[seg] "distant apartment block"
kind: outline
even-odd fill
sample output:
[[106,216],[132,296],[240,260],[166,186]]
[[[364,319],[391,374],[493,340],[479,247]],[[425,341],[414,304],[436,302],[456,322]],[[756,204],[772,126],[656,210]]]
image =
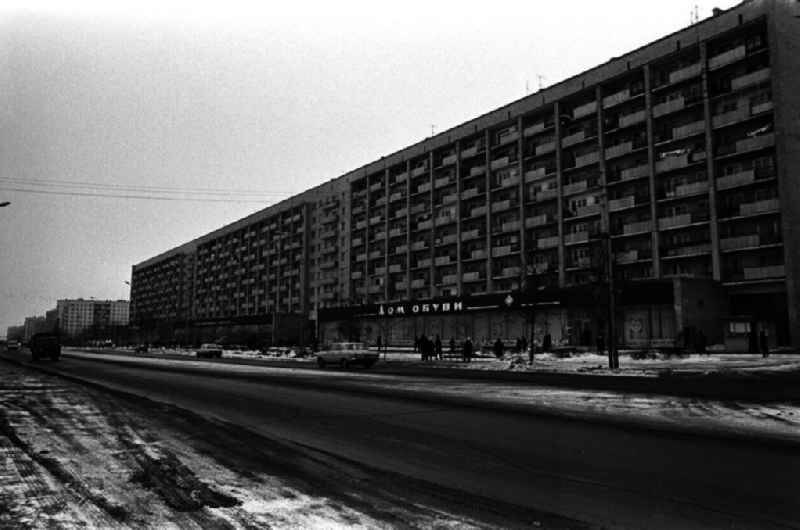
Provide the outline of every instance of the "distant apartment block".
[[58,300],[56,308],[60,332],[64,335],[70,337],[76,337],[91,330],[104,331],[114,327],[127,326],[129,322],[129,302],[125,300],[104,300],[67,299]]
[[731,335],[766,329],[773,344],[800,344],[800,2],[752,0],[531,95],[385,157],[133,267],[131,297],[133,322],[145,331],[189,337],[227,336],[244,327],[271,338],[276,317],[295,316],[291,339],[351,337],[409,344],[420,334],[482,340],[549,335],[556,344],[592,345],[607,325],[603,285],[613,276],[618,290],[618,335],[626,346],[677,345],[689,335],[703,334],[709,342],[721,342]]

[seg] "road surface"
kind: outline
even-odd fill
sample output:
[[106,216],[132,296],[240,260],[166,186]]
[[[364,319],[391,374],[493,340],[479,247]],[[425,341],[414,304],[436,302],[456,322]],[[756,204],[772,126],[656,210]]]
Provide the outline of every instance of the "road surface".
[[[676,435],[502,410],[419,402],[403,397],[383,397],[288,383],[238,380],[191,373],[170,372],[64,357],[60,363],[46,363],[46,368],[175,405],[245,427],[260,435],[309,447],[384,470],[389,481],[398,474],[500,502],[555,513],[602,526],[620,528],[800,528],[800,451],[795,447]],[[402,376],[394,384],[402,387]]]

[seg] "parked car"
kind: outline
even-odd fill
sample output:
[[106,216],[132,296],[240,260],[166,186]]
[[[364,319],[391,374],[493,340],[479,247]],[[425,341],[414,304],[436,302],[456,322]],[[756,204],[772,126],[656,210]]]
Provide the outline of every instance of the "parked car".
[[201,345],[200,349],[196,350],[196,356],[199,358],[221,358],[223,350],[222,346],[217,344],[211,343],[207,343]]
[[7,350],[18,350],[22,347],[20,341],[14,340],[9,340],[6,345]]
[[147,345],[145,344],[140,344],[135,347],[134,350],[135,353],[147,353],[149,349]]
[[358,342],[342,342],[330,344],[327,348],[322,350],[317,353],[317,363],[319,367],[324,367],[328,364],[337,364],[344,368],[353,365],[360,365],[368,368],[374,365],[378,361],[379,357],[378,352],[370,351],[364,343]]
[[55,361],[59,360],[61,352],[60,338],[58,334],[52,333],[36,333],[31,338],[29,344],[33,360],[38,361],[43,358],[49,358]]

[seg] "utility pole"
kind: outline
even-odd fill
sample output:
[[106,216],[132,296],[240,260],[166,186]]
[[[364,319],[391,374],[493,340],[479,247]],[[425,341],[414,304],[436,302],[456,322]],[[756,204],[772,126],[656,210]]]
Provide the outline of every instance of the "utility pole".
[[602,262],[597,269],[604,271],[605,282],[607,289],[607,328],[609,369],[615,370],[619,368],[619,359],[617,347],[616,327],[616,295],[613,247],[611,237],[610,213],[607,192],[603,192],[601,202],[603,207],[601,219],[602,224],[600,238],[601,248],[599,252]]

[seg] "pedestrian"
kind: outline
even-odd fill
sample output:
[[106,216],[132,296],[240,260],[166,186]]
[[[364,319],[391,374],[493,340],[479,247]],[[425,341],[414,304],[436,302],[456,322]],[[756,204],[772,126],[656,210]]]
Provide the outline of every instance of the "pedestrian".
[[766,329],[762,327],[759,334],[759,344],[761,353],[763,358],[767,358],[769,354],[768,336]]
[[516,340],[515,344],[515,348],[518,353],[521,353],[522,351],[522,344],[521,339],[519,336]]
[[419,337],[415,335],[414,340],[413,346],[414,348],[414,353],[417,353],[419,350],[420,343],[420,339]]
[[469,363],[471,359],[473,352],[473,344],[470,338],[468,336],[463,345],[462,349],[462,353],[463,361]]
[[419,338],[419,349],[421,356],[422,361],[428,361],[428,350],[427,345],[428,339],[423,333]]
[[382,336],[380,335],[378,335],[376,343],[378,352],[380,353],[382,349]]
[[603,333],[598,333],[597,340],[597,353],[601,355],[604,354],[605,350],[605,339]]
[[434,352],[435,358],[436,358],[440,360],[443,358],[443,352],[442,343],[439,335],[437,333],[435,341],[435,354]]
[[455,339],[451,337],[449,344],[450,350],[450,354],[451,358],[455,357],[456,353],[456,343]]
[[503,357],[504,351],[504,345],[500,338],[498,337],[494,344],[494,352],[495,356],[499,359]]
[[525,336],[522,336],[520,340],[521,340],[521,353],[524,354],[528,349],[528,342]]
[[552,347],[552,338],[550,334],[551,333],[546,333],[543,338],[542,350],[545,352],[550,352],[550,351]]

